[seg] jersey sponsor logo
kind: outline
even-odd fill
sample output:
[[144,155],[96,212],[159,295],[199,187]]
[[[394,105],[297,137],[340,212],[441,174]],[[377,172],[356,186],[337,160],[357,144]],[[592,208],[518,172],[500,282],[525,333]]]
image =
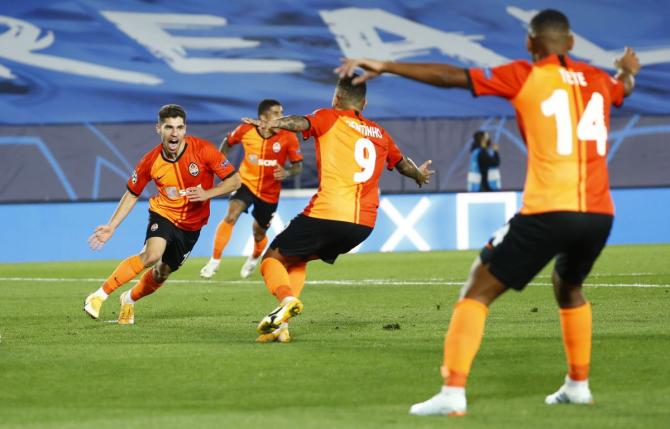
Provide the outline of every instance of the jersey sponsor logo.
[[174,200],[180,198],[180,194],[179,190],[175,187],[165,187],[165,192],[168,198]]
[[251,153],[248,157],[250,163],[253,164],[261,166],[269,167],[276,166],[277,164],[277,160],[269,159],[271,160],[265,159],[259,159],[257,155]]
[[189,165],[189,173],[193,176],[198,176],[199,172],[200,172],[199,169],[198,165],[194,162],[191,162]]
[[361,134],[370,137],[382,138],[382,133],[380,129],[376,127],[361,124],[352,120],[347,120],[346,122],[348,126],[354,129]]
[[274,142],[272,146],[272,149],[274,153],[279,153],[281,149],[281,144],[278,142]]
[[159,227],[157,223],[153,223],[150,228],[151,231],[154,232],[159,228],[157,227]]
[[223,168],[228,167],[226,166],[230,165],[230,161],[227,159],[225,159],[225,160],[221,162],[220,166]]
[[131,177],[131,180],[132,184],[136,184],[138,180],[138,178],[136,170],[133,170]]

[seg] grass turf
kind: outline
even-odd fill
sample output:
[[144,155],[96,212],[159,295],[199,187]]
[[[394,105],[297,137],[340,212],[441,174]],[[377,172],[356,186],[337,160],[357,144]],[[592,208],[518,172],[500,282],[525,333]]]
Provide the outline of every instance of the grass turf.
[[[333,267],[316,261],[308,266],[308,283],[303,294],[306,310],[292,325],[293,344],[254,344],[256,322],[276,305],[256,274],[245,284],[237,278],[242,258],[224,259],[221,270],[212,282],[201,281],[197,274],[204,260],[192,259],[157,293],[136,304],[136,326],[125,326],[91,321],[81,310],[83,298],[109,274],[118,261],[74,263],[0,265],[0,428],[66,428],[83,427],[114,428],[231,427],[315,428],[539,427],[548,428],[585,427],[597,428],[666,427],[670,417],[667,399],[670,395],[670,320],[670,246],[608,247],[595,268],[587,293],[594,306],[594,337],[591,382],[597,405],[545,407],[542,399],[561,384],[565,366],[557,312],[546,271],[522,293],[507,292],[491,309],[483,342],[468,385],[469,415],[464,418],[419,418],[406,415],[410,405],[436,394],[441,382],[439,374],[443,337],[459,287],[475,254],[471,252],[345,255]],[[103,306],[103,320],[116,318],[119,291]],[[397,323],[401,329],[383,329]],[[621,286],[636,284],[659,287]]]

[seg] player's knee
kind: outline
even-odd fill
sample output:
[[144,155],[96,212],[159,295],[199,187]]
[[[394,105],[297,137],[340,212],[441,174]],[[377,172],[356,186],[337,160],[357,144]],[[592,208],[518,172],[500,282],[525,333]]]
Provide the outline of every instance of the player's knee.
[[229,213],[225,216],[224,221],[227,223],[231,225],[235,225],[240,214],[238,213]]
[[145,267],[150,267],[155,265],[160,261],[162,254],[159,252],[148,250],[145,251],[141,253],[140,252],[140,256],[141,260]]

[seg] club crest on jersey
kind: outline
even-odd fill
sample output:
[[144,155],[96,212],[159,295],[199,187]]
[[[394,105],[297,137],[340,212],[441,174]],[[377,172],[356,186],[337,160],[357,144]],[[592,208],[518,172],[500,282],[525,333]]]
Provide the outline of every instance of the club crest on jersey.
[[274,142],[272,146],[272,149],[274,153],[279,153],[281,149],[281,144],[278,142]]
[[199,172],[200,172],[199,169],[198,165],[194,162],[191,162],[189,165],[189,173],[193,176],[198,176]]
[[150,228],[151,231],[154,232],[158,229],[158,225],[157,223],[153,223]]

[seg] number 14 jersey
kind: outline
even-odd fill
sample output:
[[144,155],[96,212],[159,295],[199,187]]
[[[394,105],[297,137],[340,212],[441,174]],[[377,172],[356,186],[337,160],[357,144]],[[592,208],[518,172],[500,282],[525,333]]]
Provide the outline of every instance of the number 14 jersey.
[[317,169],[319,180],[319,188],[303,212],[304,215],[315,218],[349,222],[374,227],[379,203],[379,182],[384,166],[391,170],[403,159],[403,155],[392,139],[382,127],[352,110],[320,109],[306,116],[310,123],[310,129],[302,133],[305,140],[311,136],[315,138]]
[[528,150],[527,173],[521,214],[532,214],[556,211],[568,211],[613,214],[614,210],[609,188],[607,165],[607,138],[609,126],[611,105],[621,106],[624,93],[623,84],[601,70],[586,63],[575,61],[564,55],[552,55],[532,64],[525,61],[516,61],[490,69],[468,69],[473,95],[493,95],[507,98],[515,108],[518,125]]

